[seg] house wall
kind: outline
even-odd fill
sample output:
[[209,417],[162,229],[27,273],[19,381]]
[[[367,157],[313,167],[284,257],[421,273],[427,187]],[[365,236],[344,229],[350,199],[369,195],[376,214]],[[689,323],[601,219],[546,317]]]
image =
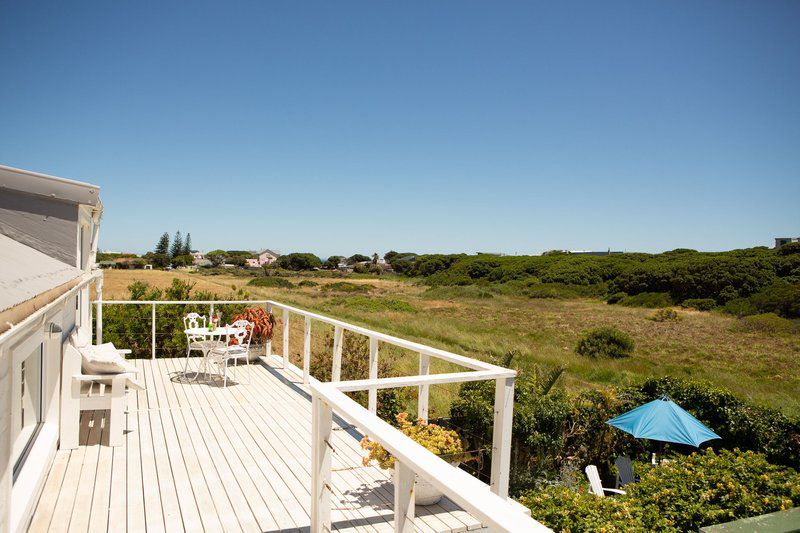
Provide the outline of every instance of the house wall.
[[[40,317],[5,335],[0,346],[0,533],[24,531],[27,525],[57,449],[59,430],[60,381],[61,363],[61,344],[74,330],[79,312],[76,307],[79,290],[72,290],[47,306]],[[13,471],[16,459],[13,455],[12,413],[15,408],[14,395],[14,373],[18,366],[18,360],[40,344],[43,351],[42,388],[42,423],[16,480],[13,480]],[[52,334],[48,333],[51,323],[61,329],[61,333]]]
[[79,208],[76,204],[11,190],[3,189],[0,193],[0,232],[24,244],[71,265],[76,265],[77,257],[77,249]]

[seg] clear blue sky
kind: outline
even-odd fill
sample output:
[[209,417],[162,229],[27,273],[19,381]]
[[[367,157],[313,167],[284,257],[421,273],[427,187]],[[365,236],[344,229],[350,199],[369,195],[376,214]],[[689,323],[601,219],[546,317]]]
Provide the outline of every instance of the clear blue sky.
[[0,163],[98,183],[106,207],[100,248],[141,252],[151,249],[161,232],[190,231],[196,248],[272,248],[329,255],[379,251],[536,253],[549,249],[607,249],[658,251],[680,247],[715,250],[771,244],[772,237],[800,234],[800,1],[610,2],[259,2],[3,2],[0,11]]

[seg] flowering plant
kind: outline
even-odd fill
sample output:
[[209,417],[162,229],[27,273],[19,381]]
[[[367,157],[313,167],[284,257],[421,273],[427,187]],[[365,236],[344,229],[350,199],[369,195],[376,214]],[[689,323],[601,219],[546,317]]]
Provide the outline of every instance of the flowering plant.
[[[401,432],[436,455],[445,458],[451,462],[461,462],[469,459],[468,455],[464,452],[461,440],[456,432],[435,424],[430,424],[420,419],[413,422],[408,419],[409,414],[404,412],[398,414],[396,418]],[[394,467],[394,459],[389,452],[378,443],[370,440],[366,435],[361,441],[360,446],[369,453],[362,458],[363,465],[367,467],[374,459],[382,469],[390,469]]]

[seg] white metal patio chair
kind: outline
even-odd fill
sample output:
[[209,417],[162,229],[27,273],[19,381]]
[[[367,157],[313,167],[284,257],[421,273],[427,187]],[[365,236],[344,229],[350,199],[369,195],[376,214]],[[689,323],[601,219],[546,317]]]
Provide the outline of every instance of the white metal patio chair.
[[[190,354],[191,351],[199,351],[205,356],[207,347],[205,338],[201,336],[186,334],[187,342],[187,351],[184,369],[184,377],[188,370],[188,366]],[[206,328],[206,316],[193,312],[183,317],[184,329],[198,328],[199,327]]]
[[212,349],[210,353],[210,359],[219,367],[221,366],[223,370],[223,387],[227,387],[227,370],[231,361],[233,362],[234,374],[238,379],[236,367],[239,360],[244,359],[245,365],[249,366],[249,349],[253,331],[252,323],[243,319],[236,321],[232,324],[225,327],[234,328],[234,330],[226,336],[225,343]]
[[625,490],[605,488],[602,485],[597,467],[594,465],[588,465],[585,470],[588,479],[590,484],[591,492],[600,497],[605,497],[606,493],[613,495],[617,494],[621,495],[625,494]]
[[618,489],[628,484],[636,482],[636,478],[631,459],[627,456],[620,456],[615,459],[615,465],[617,469],[616,488]]

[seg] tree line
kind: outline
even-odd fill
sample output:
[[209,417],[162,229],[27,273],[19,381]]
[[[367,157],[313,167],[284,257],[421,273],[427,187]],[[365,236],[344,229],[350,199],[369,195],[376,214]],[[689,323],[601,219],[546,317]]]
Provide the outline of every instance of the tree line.
[[191,234],[187,233],[185,239],[182,236],[181,232],[178,230],[171,242],[168,232],[163,233],[156,244],[154,250],[145,254],[144,258],[155,267],[159,268],[163,268],[169,265],[176,266],[185,266],[193,263],[191,238]]

